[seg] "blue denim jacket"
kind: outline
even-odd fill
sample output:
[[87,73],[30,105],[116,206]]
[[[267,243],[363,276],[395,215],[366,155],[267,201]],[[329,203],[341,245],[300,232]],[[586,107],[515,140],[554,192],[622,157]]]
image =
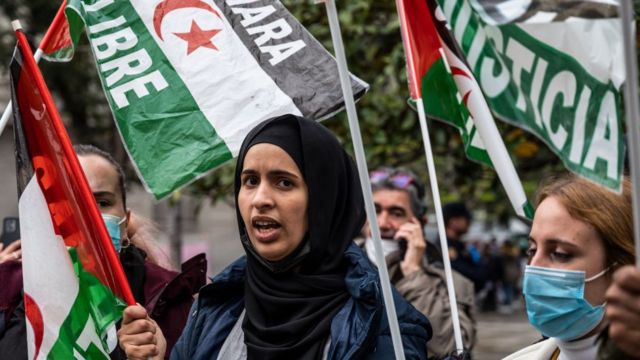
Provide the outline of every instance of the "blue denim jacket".
[[[343,254],[349,265],[345,279],[347,289],[351,296],[332,321],[330,333],[330,346],[327,359],[392,359],[394,355],[390,332],[377,273],[359,247],[353,244]],[[192,307],[190,316],[182,335],[171,353],[171,360],[187,359],[202,360],[216,359],[225,340],[244,309],[244,286],[246,258],[241,257],[212,279],[212,283],[201,289],[198,300]],[[415,309],[394,290],[394,301],[399,321],[405,355],[407,359],[427,359],[426,343],[431,337],[431,327],[426,317]]]

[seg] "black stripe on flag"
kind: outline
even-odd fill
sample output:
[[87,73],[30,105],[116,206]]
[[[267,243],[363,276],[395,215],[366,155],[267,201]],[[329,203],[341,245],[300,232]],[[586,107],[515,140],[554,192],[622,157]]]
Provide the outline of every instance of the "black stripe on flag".
[[10,65],[11,91],[13,111],[13,122],[15,149],[16,170],[18,193],[19,198],[33,176],[34,172],[26,140],[22,122],[21,108],[17,93],[23,67],[23,62],[21,52],[16,48]]
[[[303,116],[317,120],[323,119],[343,109],[344,105],[336,60],[331,55],[297,20],[279,1],[269,0],[246,0],[232,1],[214,0],[215,4],[219,7],[244,45],[250,52],[264,71],[269,75],[285,94],[289,96],[301,111]],[[276,40],[272,39],[261,46],[266,46],[301,40],[305,43],[305,47],[275,65],[270,64],[271,54],[263,53],[255,41],[262,33],[250,35],[247,29],[270,24],[276,21],[280,22],[284,21],[292,28],[291,33],[284,38]],[[245,28],[241,23],[243,15],[233,13],[233,8],[255,9],[271,6],[277,10],[254,24],[249,25]],[[367,84],[351,74],[351,83],[355,99],[359,99],[369,89]]]
[[[438,33],[444,45],[462,62],[470,69],[465,56],[460,47],[454,35],[448,26],[446,19],[437,16],[439,6],[435,0],[424,0],[426,1],[435,26]],[[440,10],[440,15],[444,15]]]

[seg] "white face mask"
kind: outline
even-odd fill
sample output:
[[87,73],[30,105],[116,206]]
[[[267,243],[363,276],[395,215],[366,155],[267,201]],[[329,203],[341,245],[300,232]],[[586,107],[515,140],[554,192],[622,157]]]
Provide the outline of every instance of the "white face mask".
[[[385,258],[390,254],[396,251],[399,251],[399,241],[391,239],[382,239],[382,245],[383,253]],[[375,250],[372,238],[367,238],[365,242],[365,249],[368,257],[374,265],[378,265],[375,258]]]

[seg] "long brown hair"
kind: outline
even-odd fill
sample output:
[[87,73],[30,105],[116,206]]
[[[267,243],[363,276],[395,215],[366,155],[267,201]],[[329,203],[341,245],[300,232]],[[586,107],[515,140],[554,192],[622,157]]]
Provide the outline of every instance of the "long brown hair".
[[573,174],[568,174],[552,181],[541,189],[535,202],[538,206],[546,197],[553,197],[559,200],[567,210],[570,216],[592,226],[604,243],[606,251],[606,264],[619,266],[635,263],[632,214],[631,191],[631,185],[628,178],[624,177],[622,183],[622,193],[618,194],[593,183]]

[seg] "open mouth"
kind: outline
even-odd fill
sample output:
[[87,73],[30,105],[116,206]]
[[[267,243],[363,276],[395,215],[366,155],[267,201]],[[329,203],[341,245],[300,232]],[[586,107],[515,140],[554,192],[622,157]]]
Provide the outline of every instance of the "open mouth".
[[252,219],[252,226],[255,231],[255,234],[258,240],[263,241],[270,241],[276,239],[278,234],[278,231],[281,227],[280,223],[272,219],[263,217],[257,217]]

